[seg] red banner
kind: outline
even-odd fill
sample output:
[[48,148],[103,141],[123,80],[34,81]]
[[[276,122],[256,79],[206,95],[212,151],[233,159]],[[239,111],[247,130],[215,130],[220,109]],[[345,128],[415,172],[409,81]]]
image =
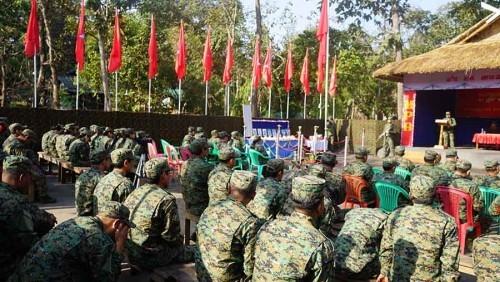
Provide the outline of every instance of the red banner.
[[406,91],[404,94],[404,99],[403,114],[401,134],[401,146],[413,147],[414,125],[415,118],[416,96],[416,91]]
[[461,90],[457,92],[456,99],[456,116],[464,118],[496,118],[500,117],[500,89],[476,89],[474,90]]

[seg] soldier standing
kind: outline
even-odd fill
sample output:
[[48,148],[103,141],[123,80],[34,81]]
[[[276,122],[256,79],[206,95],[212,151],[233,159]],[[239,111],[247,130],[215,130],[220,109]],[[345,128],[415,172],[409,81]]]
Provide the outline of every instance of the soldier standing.
[[377,140],[383,138],[383,143],[384,157],[390,156],[394,156],[394,143],[393,136],[395,132],[395,128],[392,122],[392,119],[388,118],[385,125],[383,131]]
[[432,207],[435,193],[435,181],[427,176],[419,175],[412,178],[410,185],[410,196],[414,204],[413,206],[407,206],[396,210],[389,215],[384,228],[380,251],[381,273],[376,282],[389,281],[458,281],[459,276],[458,265],[458,258],[459,246],[457,236],[457,227],[454,219],[439,209]]
[[82,127],[79,131],[79,138],[72,142],[69,148],[69,160],[74,167],[86,167],[90,165],[90,147],[89,143],[90,139],[90,131],[86,127]]
[[331,116],[328,120],[327,126],[328,138],[329,139],[328,150],[332,152],[336,149],[336,143],[334,142],[338,142],[337,127],[335,121]]
[[[462,159],[457,162],[456,166],[456,170],[452,180],[450,184],[451,187],[461,190],[467,193],[472,197],[473,201],[473,214],[478,218],[479,214],[483,207],[483,199],[480,191],[478,185],[474,182],[470,176],[471,163],[466,160]],[[466,211],[465,202],[461,201],[460,206],[460,217],[462,220],[466,220]]]
[[121,262],[125,253],[125,245],[129,229],[135,225],[128,220],[130,212],[126,207],[117,202],[108,202],[101,207],[99,212],[95,217],[87,216],[71,219],[57,226],[39,241],[26,255],[13,275],[9,278],[9,282],[22,281],[117,281],[121,271]]
[[116,149],[111,154],[111,161],[114,168],[112,172],[109,173],[100,180],[95,189],[94,194],[94,204],[93,209],[94,213],[99,213],[99,206],[110,201],[124,202],[127,197],[132,191],[134,187],[131,181],[125,176],[128,174],[135,171],[136,162],[131,150],[127,149]]
[[200,216],[207,206],[209,202],[208,187],[208,177],[213,168],[213,166],[206,161],[205,158],[208,154],[209,146],[205,138],[194,139],[189,148],[192,154],[191,158],[183,165],[180,174],[180,183],[182,187],[183,196],[186,206],[186,211],[195,216]]
[[325,180],[312,176],[307,176],[293,178],[291,197],[295,205],[295,210],[290,216],[279,217],[265,225],[259,233],[255,247],[255,266],[253,274],[253,281],[334,281],[334,251],[333,242],[317,229],[317,223],[325,211],[323,195]]
[[100,152],[92,152],[90,158],[91,168],[78,177],[75,183],[75,203],[76,211],[79,216],[91,216],[95,214],[93,210],[93,196],[95,188],[105,174],[111,167],[111,161],[109,153],[105,150]]
[[406,158],[404,158],[405,152],[405,147],[403,146],[396,146],[395,149],[395,159],[399,164],[398,166],[401,168],[406,170],[410,172],[415,168],[415,166],[412,161]]
[[257,179],[256,175],[247,171],[235,171],[231,177],[230,182],[229,197],[210,206],[203,212],[197,226],[199,256],[196,260],[196,266],[198,277],[201,281],[231,281],[250,280],[254,267],[254,246],[257,233],[263,223],[248,210],[246,206],[254,198]]
[[263,170],[263,175],[264,179],[260,181],[257,185],[255,198],[248,204],[248,209],[256,216],[260,219],[266,220],[270,220],[275,218],[277,214],[281,211],[288,196],[285,186],[281,182],[284,172],[284,161],[280,159],[274,159],[267,162]]
[[209,204],[212,204],[218,201],[223,200],[227,198],[229,192],[228,187],[229,181],[233,170],[232,170],[236,163],[236,158],[240,157],[240,154],[230,147],[227,146],[220,149],[218,156],[219,160],[219,164],[209,173],[208,180],[208,186]]
[[457,125],[455,118],[451,117],[451,112],[447,111],[445,114],[445,119],[447,122],[443,129],[444,148],[446,149],[449,147],[454,148],[455,146],[455,137],[454,132],[455,128]]
[[127,243],[128,256],[131,263],[142,268],[151,269],[169,264],[174,261],[179,262],[187,262],[187,260],[192,259],[192,250],[191,255],[186,256],[181,234],[178,210],[175,196],[167,191],[169,185],[172,177],[172,171],[168,165],[167,160],[163,158],[154,158],[145,163],[144,170],[148,183],[134,190],[127,198],[124,204],[131,212],[130,219],[137,226],[131,229],[130,233],[130,237]]

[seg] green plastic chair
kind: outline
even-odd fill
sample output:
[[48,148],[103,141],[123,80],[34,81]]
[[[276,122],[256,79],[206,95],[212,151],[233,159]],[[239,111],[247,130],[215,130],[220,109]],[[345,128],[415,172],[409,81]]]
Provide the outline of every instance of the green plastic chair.
[[264,155],[257,151],[253,149],[249,149],[250,165],[250,170],[252,170],[257,167],[258,177],[258,178],[262,178],[262,176],[263,168],[269,159],[269,157],[264,156]]
[[409,200],[410,197],[407,191],[400,187],[389,183],[381,182],[375,182],[375,188],[376,192],[379,199],[379,208],[385,212],[389,213],[393,211],[398,208],[398,200],[400,196],[404,197]]
[[372,171],[374,175],[378,174],[382,174],[383,172],[384,171],[380,168],[376,167],[372,167]]
[[405,179],[405,180],[409,181],[411,179],[411,175],[412,175],[410,171],[404,169],[399,167],[398,166],[395,170],[395,174],[398,175],[399,175]]
[[498,226],[497,234],[500,234],[500,216],[493,216],[489,213],[489,209],[496,197],[500,196],[500,190],[482,186],[480,189],[483,198],[484,204],[484,205],[483,209],[481,213],[483,217],[490,218],[494,224],[497,224]]
[[219,151],[218,147],[214,144],[213,144],[209,151],[209,154],[207,159],[210,164],[217,165],[219,162],[219,157],[218,159]]
[[248,166],[247,157],[245,153],[241,152],[238,148],[234,147],[232,148],[241,155],[240,156],[240,157],[235,159],[236,161],[236,163],[233,169],[234,170],[243,170],[244,168]]

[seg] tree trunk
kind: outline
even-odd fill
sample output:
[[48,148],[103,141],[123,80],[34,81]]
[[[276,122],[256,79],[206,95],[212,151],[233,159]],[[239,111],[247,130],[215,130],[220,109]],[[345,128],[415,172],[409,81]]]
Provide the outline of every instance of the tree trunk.
[[[256,35],[259,41],[261,41],[262,37],[262,20],[261,11],[260,0],[255,0],[256,22]],[[259,117],[260,115],[259,102],[258,104],[259,98],[259,90],[258,88],[253,90],[251,97],[251,101],[252,111],[254,117]]]
[[111,111],[111,106],[109,94],[109,81],[107,69],[107,57],[105,48],[104,35],[104,31],[100,29],[99,28],[97,32],[98,40],[99,51],[100,55],[101,77],[104,96],[105,111]]
[[59,109],[59,85],[57,75],[57,71],[54,60],[54,52],[52,44],[52,38],[50,30],[49,22],[46,15],[47,10],[45,1],[39,1],[40,5],[43,21],[45,27],[46,35],[46,42],[48,49],[48,55],[49,63],[51,74],[52,96],[52,109]]
[[[392,24],[392,31],[395,41],[395,61],[397,62],[402,61],[403,57],[403,48],[400,31],[400,23],[399,4],[398,6],[399,1],[394,0],[392,6],[391,12]],[[398,118],[401,120],[403,116],[403,104],[404,94],[403,83],[397,83],[397,110]]]
[[5,47],[3,47],[2,54],[0,54],[0,65],[1,85],[1,91],[0,95],[1,102],[0,100],[0,105],[2,108],[5,107],[6,91],[6,77],[5,79],[6,73],[4,57],[6,52],[5,51]]

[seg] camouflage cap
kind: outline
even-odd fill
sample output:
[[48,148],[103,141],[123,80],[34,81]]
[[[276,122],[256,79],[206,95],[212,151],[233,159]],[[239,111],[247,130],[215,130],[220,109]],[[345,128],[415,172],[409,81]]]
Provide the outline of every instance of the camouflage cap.
[[358,158],[362,158],[366,156],[368,156],[368,155],[370,152],[367,148],[361,147],[357,149],[356,149],[355,153],[355,157]]
[[231,159],[240,157],[240,153],[229,146],[221,146],[223,147],[219,150],[218,158],[222,161],[226,161]]
[[218,131],[216,130],[212,130],[211,133],[212,138],[213,137],[217,137],[218,135]]
[[194,154],[200,154],[204,148],[209,148],[209,145],[206,139],[204,138],[199,138],[192,141],[189,146],[189,150]]
[[266,171],[270,172],[271,173],[276,173],[281,171],[284,170],[284,164],[285,166],[284,160],[280,159],[272,159],[268,161],[265,166]]
[[336,155],[332,153],[328,152],[326,152],[322,154],[321,159],[321,163],[330,166],[334,166],[337,164]]
[[162,173],[170,171],[171,169],[168,164],[168,162],[166,158],[155,158],[146,162],[144,166],[144,171],[147,178],[151,179],[155,179],[159,177]]
[[24,173],[31,172],[33,163],[28,158],[21,156],[6,156],[4,160],[3,161],[3,170],[11,170],[15,171],[19,173]]
[[102,204],[102,205],[98,207],[98,215],[101,216],[116,219],[118,219],[129,226],[129,227],[134,228],[135,226],[136,225],[129,220],[130,212],[128,208],[124,205],[121,203],[114,201],[107,201]]
[[225,131],[220,131],[218,135],[219,138],[228,138],[231,136]]
[[496,160],[486,160],[485,162],[484,160],[484,165],[485,169],[494,169],[499,166],[499,162]]
[[82,136],[86,136],[91,135],[91,131],[86,127],[83,127],[79,129],[79,135]]
[[314,164],[308,168],[308,175],[309,175],[321,178],[325,178],[326,172],[326,170],[324,166],[320,164]]
[[452,148],[453,149],[447,149],[445,153],[445,156],[448,157],[457,157],[458,155],[457,150]]
[[12,124],[8,127],[8,128],[10,132],[12,132],[18,129],[23,130],[21,129],[26,129],[27,127],[19,123],[14,123]]
[[196,130],[197,133],[203,133],[204,132],[203,127],[197,127]]
[[435,189],[435,181],[431,177],[424,175],[417,175],[411,178],[410,185],[410,196],[415,199],[423,201],[428,201],[434,199]]
[[295,177],[292,181],[292,186],[291,197],[294,202],[303,206],[308,206],[316,204],[323,196],[323,191],[325,186],[326,180],[310,175],[303,176]]
[[382,166],[385,168],[391,168],[395,167],[399,165],[399,162],[394,158],[390,157],[383,159]]
[[256,174],[253,173],[248,171],[241,170],[237,170],[232,173],[229,184],[233,188],[243,191],[250,191],[255,190],[257,183],[257,178]]
[[22,134],[27,137],[31,139],[36,139],[37,137],[36,133],[32,130],[30,129],[26,129],[22,131]]
[[111,160],[114,165],[119,164],[125,161],[126,160],[135,160],[132,150],[128,149],[126,149],[120,148],[122,149],[117,149],[111,152]]
[[396,155],[402,156],[403,154],[404,156],[405,151],[405,147],[403,146],[396,146],[394,150]]
[[96,165],[101,163],[108,158],[110,158],[110,153],[109,155],[108,151],[92,151],[90,155],[90,163]]
[[472,165],[470,161],[463,159],[459,159],[456,164],[456,168],[462,170],[467,171],[471,169],[472,167]]
[[432,150],[426,150],[425,152],[424,159],[431,160],[429,161],[435,160],[438,154],[436,151]]
[[235,138],[239,136],[239,132],[237,131],[232,131],[231,133],[231,137]]

